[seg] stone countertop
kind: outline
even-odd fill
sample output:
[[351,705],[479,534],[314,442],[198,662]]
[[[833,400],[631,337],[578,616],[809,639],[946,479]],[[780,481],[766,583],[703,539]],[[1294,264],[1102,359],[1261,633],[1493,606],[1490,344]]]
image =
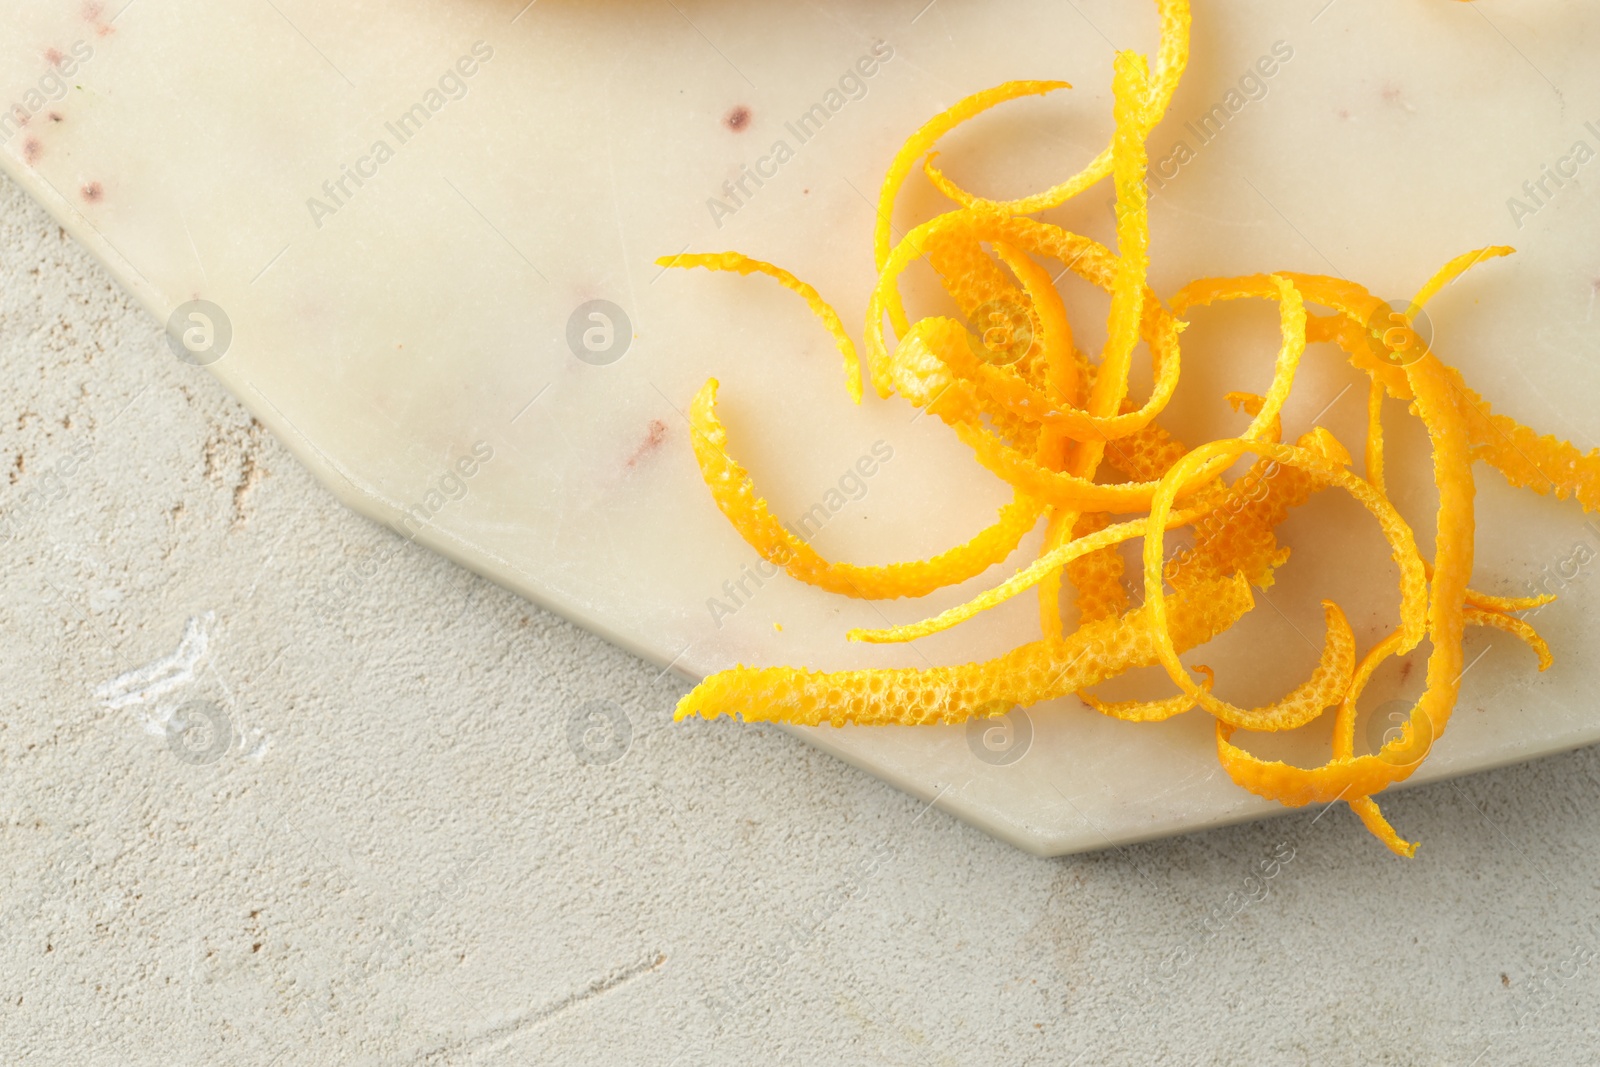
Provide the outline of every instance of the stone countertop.
[[682,683],[342,508],[202,370],[172,359],[159,328],[38,207],[5,181],[0,239],[0,342],[9,389],[0,429],[5,714],[1,723],[0,1061],[36,1064],[974,1064],[1532,1064],[1596,1060],[1600,761],[1594,748],[1394,795],[1384,810],[1424,847],[1412,863],[1390,856],[1343,807],[1053,861],[1025,855],[773,729],[669,722]]

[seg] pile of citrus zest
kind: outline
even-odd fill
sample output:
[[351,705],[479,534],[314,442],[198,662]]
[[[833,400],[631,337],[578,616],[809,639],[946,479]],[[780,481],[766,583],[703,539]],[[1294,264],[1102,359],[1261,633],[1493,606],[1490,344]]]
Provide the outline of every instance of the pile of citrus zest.
[[[1361,285],[1342,278],[1286,272],[1193,280],[1164,303],[1150,288],[1146,139],[1165,113],[1188,59],[1190,14],[1186,0],[1157,0],[1161,37],[1154,68],[1135,51],[1116,54],[1112,84],[1114,132],[1110,146],[1069,179],[1044,193],[1009,201],[980,199],[958,188],[930,164],[932,148],[949,131],[1000,104],[1069,87],[1061,81],[1014,81],[971,95],[928,122],[894,155],[885,178],[872,237],[876,272],[860,351],[816,289],[780,268],[732,252],[665,257],[662,265],[768,275],[804,299],[843,355],[848,395],[860,403],[865,369],[876,397],[901,399],[942,422],[1014,494],[993,525],[928,560],[874,565],[829,561],[774,517],[716,415],[717,381],[710,379],[691,404],[692,449],[714,502],[749,545],[796,580],[854,599],[917,597],[967,581],[1006,561],[1042,519],[1045,527],[1038,558],[972,599],[916,624],[848,632],[859,642],[901,642],[950,629],[1027,590],[1038,592],[1040,637],[988,661],[943,666],[825,672],[786,667],[739,667],[712,675],[682,699],[676,714],[817,726],[955,724],[1074,694],[1095,712],[1132,722],[1160,721],[1198,709],[1215,719],[1217,758],[1235,784],[1288,806],[1344,801],[1381,842],[1406,857],[1418,846],[1399,837],[1372,798],[1415,773],[1447,728],[1461,682],[1465,627],[1493,627],[1528,644],[1544,671],[1552,651],[1519,613],[1553,599],[1500,597],[1468,588],[1474,565],[1474,462],[1482,460],[1514,485],[1600,509],[1600,450],[1585,453],[1495,412],[1409,328],[1421,306],[1469,269],[1512,250],[1493,246],[1457,256],[1420,287],[1405,316],[1406,343],[1395,344],[1388,307]],[[1179,659],[1237,624],[1291,557],[1276,532],[1291,512],[1325,489],[1341,490],[1364,508],[1389,547],[1397,578],[1394,630],[1363,652],[1338,602],[1324,600],[1324,647],[1309,678],[1270,704],[1246,709],[1218,696],[1216,672]],[[1279,311],[1281,348],[1258,393],[1229,393],[1223,399],[1248,422],[1234,436],[1191,447],[1158,421],[1180,385],[1183,315],[1198,305],[1249,299],[1273,301]],[[1326,427],[1312,425],[1284,444],[1283,415],[1300,364],[1314,342],[1335,345],[1369,380],[1363,468]],[[1384,400],[1400,400],[1428,434],[1438,498],[1431,561],[1386,493]],[[1359,701],[1380,665],[1428,643],[1425,688],[1399,729],[1370,753],[1356,750]],[[1116,192],[1116,249],[1032,217],[1110,177]],[[1239,728],[1251,731],[1329,730],[1329,758],[1317,767],[1260,759],[1233,741]],[[1056,281],[1070,274],[1110,294],[1106,341],[1098,354],[1080,351]],[[956,206],[890,240],[898,196],[920,158],[929,178]],[[899,293],[899,277],[921,258],[931,265],[961,316],[910,317]],[[1164,670],[1175,692],[1149,701],[1110,702],[1089,689],[1140,667]],[[1133,604],[1118,545],[1142,540],[1142,603]],[[1150,351],[1152,389],[1143,401],[1130,396],[1130,373],[1141,341]],[[1077,628],[1065,627],[1062,589],[1074,594]],[[1188,545],[1168,553],[1172,531],[1188,531]],[[1248,456],[1252,465],[1230,481],[1227,473]]]

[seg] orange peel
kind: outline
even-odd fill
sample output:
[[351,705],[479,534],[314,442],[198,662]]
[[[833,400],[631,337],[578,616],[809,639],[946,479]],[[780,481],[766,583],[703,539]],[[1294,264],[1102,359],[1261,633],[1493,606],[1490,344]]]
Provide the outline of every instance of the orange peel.
[[655,262],[661,267],[686,269],[695,268],[744,274],[760,273],[773,278],[786,288],[800,295],[832,336],[844,360],[847,389],[853,401],[859,405],[862,399],[860,361],[854,344],[835,311],[812,286],[780,267],[733,252],[711,254],[682,254],[660,258]]
[[[1073,177],[1045,191],[1015,200],[995,201],[976,197],[955,185],[928,161],[925,170],[931,182],[947,197],[965,207],[978,207],[1010,214],[1025,215],[1035,214],[1063,204],[1112,173],[1114,148],[1109,146]],[[1164,116],[1188,61],[1191,18],[1187,0],[1158,0],[1160,31],[1155,91],[1144,104],[1151,128]]]
[[[876,273],[859,350],[816,289],[780,268],[732,252],[667,257],[662,264],[767,275],[803,297],[836,342],[854,401],[863,397],[862,361],[877,398],[898,397],[941,421],[1014,494],[993,525],[933,559],[872,566],[827,561],[774,517],[747,470],[730,457],[711,379],[690,406],[691,444],[712,499],[741,536],[765,558],[824,591],[865,599],[916,597],[973,578],[1008,558],[1043,516],[1048,522],[1036,558],[967,602],[909,625],[848,631],[851,639],[875,643],[907,641],[948,629],[1028,589],[1038,589],[1040,636],[984,662],[827,672],[790,667],[739,667],[711,675],[680,701],[676,714],[814,725],[953,724],[1075,694],[1095,712],[1127,722],[1153,722],[1196,711],[1214,718],[1217,759],[1236,785],[1289,806],[1345,801],[1380,842],[1403,857],[1417,851],[1384,817],[1375,796],[1415,773],[1446,729],[1460,690],[1465,626],[1489,627],[1518,638],[1547,670],[1552,649],[1518,612],[1549,604],[1551,596],[1508,597],[1473,590],[1475,463],[1482,460],[1515,485],[1600,510],[1600,449],[1585,452],[1494,411],[1429,345],[1389,346],[1396,319],[1407,328],[1427,303],[1471,268],[1512,251],[1496,245],[1453,257],[1397,312],[1355,281],[1294,271],[1192,280],[1165,304],[1151,291],[1146,139],[1165,113],[1188,60],[1190,16],[1187,0],[1155,0],[1161,27],[1156,63],[1126,50],[1113,59],[1113,141],[1085,167],[1051,190],[1014,200],[985,200],[960,189],[934,166],[933,148],[949,131],[1003,103],[1068,87],[1061,81],[1013,81],[968,96],[922,125],[894,155],[882,184],[871,237]],[[1180,657],[1235,626],[1290,558],[1277,533],[1291,511],[1328,487],[1342,489],[1373,517],[1395,564],[1398,625],[1362,653],[1338,604],[1324,599],[1325,640],[1309,678],[1269,705],[1245,709],[1218,697],[1210,667],[1186,668]],[[1212,302],[1260,298],[1279,304],[1281,342],[1267,389],[1223,398],[1251,421],[1238,435],[1190,447],[1161,422],[1181,383],[1181,338],[1190,310]],[[1351,472],[1352,454],[1322,425],[1283,445],[1284,410],[1310,346],[1335,345],[1368,380],[1362,476]],[[1403,401],[1428,434],[1437,500],[1431,562],[1387,495],[1384,399]],[[1399,731],[1371,752],[1355,752],[1357,705],[1381,663],[1428,641],[1424,686]],[[1116,249],[1027,216],[1064,203],[1107,176],[1116,187]],[[1235,730],[1286,731],[1310,727],[1333,709],[1328,760],[1306,768],[1256,757],[1234,741]],[[1057,280],[1070,274],[1110,295],[1105,344],[1098,354],[1080,352]],[[893,215],[906,181],[924,156],[924,174],[958,205],[893,237]],[[962,317],[909,315],[899,288],[906,269],[925,257]],[[1089,689],[1129,671],[1160,666],[1179,692],[1144,701],[1101,701]],[[1143,603],[1134,604],[1120,545],[1142,538]],[[1134,355],[1141,342],[1150,350],[1150,394],[1141,402],[1130,397]],[[1168,533],[1192,528],[1193,543],[1168,557]],[[1063,583],[1075,591],[1076,626],[1063,620]],[[1226,473],[1247,454],[1257,457],[1231,482]]]
[[1020,495],[1002,509],[996,522],[968,541],[928,560],[864,566],[828,561],[776,519],[746,469],[728,455],[726,430],[715,413],[719,382],[711,378],[696,397],[690,408],[691,442],[704,479],[720,509],[743,538],[766,560],[785,569],[791,576],[827,591],[865,599],[915,598],[975,576],[1007,557],[1040,517],[1042,506]]

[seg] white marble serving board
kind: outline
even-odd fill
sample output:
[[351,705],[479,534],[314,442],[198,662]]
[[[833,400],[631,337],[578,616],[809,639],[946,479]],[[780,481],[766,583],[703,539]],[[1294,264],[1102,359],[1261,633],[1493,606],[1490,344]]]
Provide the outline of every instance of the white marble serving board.
[[[1037,632],[1030,599],[907,649],[849,646],[847,628],[922,618],[1003,577],[1006,567],[926,601],[862,605],[782,579],[751,582],[756,556],[729,528],[698,481],[682,412],[707,376],[718,376],[733,446],[785,519],[825,509],[818,548],[862,563],[925,557],[985,526],[1007,495],[940,426],[897,401],[849,405],[834,351],[797,301],[764,280],[661,271],[652,260],[684,250],[742,249],[811,278],[857,331],[872,279],[871,202],[892,151],[921,121],[971,91],[1009,78],[1066,78],[1075,90],[1007,106],[943,145],[948,171],[974,189],[1019,195],[1072,172],[1108,139],[1113,47],[1155,48],[1152,5],[1126,0],[832,0],[796,6],[752,0],[132,0],[8,3],[0,14],[0,90],[30,121],[5,125],[4,166],[163,321],[194,299],[223,310],[232,339],[211,370],[349,505],[689,679],[738,662],[826,667],[953,662],[998,653]],[[1505,412],[1590,448],[1600,436],[1600,349],[1593,316],[1600,285],[1600,164],[1574,148],[1600,149],[1600,38],[1594,6],[1574,0],[1196,0],[1192,67],[1150,149],[1163,174],[1153,202],[1153,287],[1167,295],[1193,276],[1282,268],[1341,273],[1401,298],[1457,251],[1503,241],[1523,250],[1454,285],[1432,307],[1436,347]],[[1031,709],[1011,737],[960,728],[799,730],[807,740],[1024,848],[1060,854],[1249,818],[1278,810],[1234,787],[1216,767],[1209,719],[1195,713],[1159,726],[1114,723],[1069,700]],[[1536,617],[1558,658],[1546,675],[1507,637],[1475,632],[1459,712],[1418,781],[1590,743],[1600,736],[1594,685],[1600,531],[1575,506],[1512,491],[1482,470],[1478,586],[1515,592],[1544,579],[1566,595]],[[1308,506],[1285,529],[1296,556],[1250,621],[1203,653],[1235,702],[1267,701],[1306,674],[1321,643],[1320,597],[1340,599],[1365,646],[1393,620],[1393,589],[1378,536],[1346,500]],[[1172,423],[1195,439],[1241,426],[1215,399],[1225,389],[1261,389],[1271,372],[1271,309],[1195,313]],[[1349,444],[1361,441],[1363,390],[1338,357],[1316,349],[1288,410],[1291,436],[1319,415]],[[1396,431],[1394,493],[1429,545],[1426,452],[1416,431]],[[568,323],[593,300],[623,308],[620,359],[576,358]],[[1103,185],[1049,219],[1109,241],[1109,189]],[[318,606],[334,618],[361,592],[360,561],[330,560]],[[1373,685],[1372,707],[1414,692],[1422,674],[1397,663]],[[1085,345],[1103,331],[1104,300],[1069,288]],[[940,209],[938,198],[914,180],[896,222],[902,228]],[[1317,758],[1281,738],[1250,738],[1260,751]],[[847,475],[875,447],[891,456],[858,482]],[[798,132],[793,124],[820,103],[827,121]],[[933,308],[929,277],[912,278],[911,293]],[[1227,120],[1195,133],[1215,105]]]

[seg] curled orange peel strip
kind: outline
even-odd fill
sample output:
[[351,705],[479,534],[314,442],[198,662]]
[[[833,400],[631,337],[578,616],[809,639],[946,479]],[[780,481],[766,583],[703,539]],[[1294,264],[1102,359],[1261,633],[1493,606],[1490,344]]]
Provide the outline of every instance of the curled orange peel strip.
[[[1401,634],[1396,630],[1370,649],[1357,666],[1344,699],[1337,710],[1335,718],[1332,752],[1336,758],[1351,758],[1354,754],[1354,732],[1357,703],[1376,668],[1386,659],[1393,655],[1401,643]],[[1377,803],[1369,796],[1348,796],[1344,799],[1370,832],[1395,853],[1407,858],[1413,857],[1419,845],[1402,839],[1384,817]]]
[[[1031,215],[1059,206],[1100,181],[1113,171],[1113,146],[1104,150],[1076,175],[1048,190],[1018,199],[999,201],[976,197],[954,184],[928,160],[924,169],[932,183],[947,197],[965,207],[973,207],[1014,215]],[[1160,31],[1156,78],[1152,93],[1142,102],[1148,127],[1153,128],[1165,114],[1188,61],[1191,14],[1186,0],[1158,0]]]
[[720,509],[743,538],[767,561],[784,568],[791,576],[829,592],[865,599],[918,597],[948,585],[959,584],[1003,560],[1037,522],[1043,507],[1021,495],[1001,510],[998,521],[966,542],[928,560],[864,566],[827,561],[773,516],[765,499],[758,495],[748,471],[728,455],[726,430],[716,415],[718,382],[711,378],[693,400],[690,411],[693,449],[704,479]]
[[1575,498],[1586,512],[1600,511],[1600,448],[1583,452],[1571,444],[1529,428],[1504,415],[1494,413],[1488,403],[1462,381],[1458,372],[1445,368],[1467,419],[1472,457],[1495,468],[1511,486],[1562,499]]
[[[1543,594],[1525,597],[1505,597],[1483,593],[1469,588],[1465,599],[1468,606],[1498,613],[1506,613],[1533,610],[1555,602],[1559,598],[1554,594]],[[1431,563],[1424,559],[1424,568],[1429,580],[1433,579],[1433,568]]]
[[[1012,81],[972,94],[931,119],[905,142],[890,163],[881,189],[875,222],[874,237],[875,260],[878,271],[883,272],[889,258],[893,212],[900,191],[916,160],[952,129],[999,104],[1031,95],[1042,95],[1061,89],[1072,88],[1066,81]],[[904,332],[904,321],[896,323],[897,332]]]
[[1021,250],[1000,242],[994,242],[994,252],[1019,279],[1040,321],[1042,340],[1046,362],[1046,388],[1045,403],[1052,406],[1069,404],[1077,394],[1080,383],[1077,363],[1073,357],[1073,330],[1062,299],[1050,274]]
[[[1081,368],[1073,347],[1073,331],[1054,279],[1025,252],[1002,242],[994,242],[993,251],[1017,277],[1037,313],[1044,358],[1042,399],[1049,408],[1071,408],[1084,388],[1087,368]],[[1074,579],[1097,583],[1104,607],[1084,620],[1118,614],[1126,605],[1126,595],[1118,582],[1120,567],[1113,573],[1112,559],[1121,562],[1114,549],[1107,549],[1078,561]],[[1075,461],[1079,458],[1070,445],[1072,438],[1064,427],[1046,426],[1041,428],[1036,459],[1050,470],[1063,469],[1071,452]],[[1039,584],[1040,629],[1047,639],[1062,636],[1059,599],[1061,573],[1059,569]],[[1046,546],[1055,546],[1065,539],[1075,516],[1054,507],[1047,509]],[[1037,393],[1026,380],[1010,379],[1031,393]],[[1074,473],[1081,473],[1083,462],[1074,462]],[[1176,366],[1174,362],[1173,387],[1176,383]]]
[[1553,656],[1547,642],[1527,621],[1497,612],[1469,606],[1464,610],[1465,620],[1468,624],[1496,629],[1516,637],[1534,652],[1538,660],[1538,670],[1543,672],[1553,665]]
[[858,404],[863,400],[860,362],[855,346],[834,309],[822,298],[815,288],[780,267],[733,252],[711,254],[683,254],[658,258],[657,265],[669,268],[701,268],[747,275],[757,273],[772,277],[786,288],[800,295],[833,337],[844,361],[847,389],[853,401]]
[[[1034,640],[990,661],[938,667],[870,669],[829,673],[784,667],[766,668],[739,667],[712,675],[679,701],[675,717],[738,715],[746,721],[776,721],[804,725],[917,725],[958,723],[1071,694],[1131,669],[1152,665],[1158,660],[1144,608],[1084,626],[1064,638]],[[1181,649],[1193,648],[1226,629],[1254,605],[1248,583],[1235,579],[1206,581],[1173,599],[1169,612],[1173,642]]]
[[1369,383],[1368,408],[1368,429],[1364,459],[1367,480],[1378,493],[1386,494],[1383,459],[1382,405],[1385,393],[1382,382],[1374,376]]
[[1376,838],[1393,852],[1404,858],[1413,858],[1420,844],[1402,839],[1383,815],[1377,803],[1370,797],[1349,798],[1348,804],[1365,826]]
[[[1372,647],[1358,666],[1347,694],[1336,715],[1332,748],[1335,757],[1350,758],[1353,754],[1357,703],[1377,666],[1396,652],[1401,637],[1396,631]],[[1546,642],[1523,620],[1512,619],[1495,612],[1467,608],[1464,618],[1468,624],[1495,628],[1510,633],[1526,643],[1537,655],[1541,672],[1553,662]],[[1382,814],[1378,804],[1371,796],[1347,797],[1346,801],[1368,829],[1393,851],[1406,858],[1414,856],[1419,844],[1401,839]]]

